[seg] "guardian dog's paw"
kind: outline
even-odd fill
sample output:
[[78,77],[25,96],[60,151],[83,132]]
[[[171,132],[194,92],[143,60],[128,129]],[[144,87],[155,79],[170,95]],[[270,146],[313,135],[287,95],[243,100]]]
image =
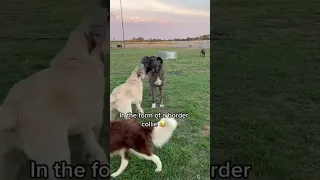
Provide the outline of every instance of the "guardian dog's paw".
[[153,103],[151,108],[156,108],[156,103]]
[[155,172],[161,172],[163,170],[161,168],[157,168],[156,167]]
[[144,114],[144,111],[142,109],[138,112],[141,114]]
[[160,108],[164,108],[166,106],[164,104],[160,104]]

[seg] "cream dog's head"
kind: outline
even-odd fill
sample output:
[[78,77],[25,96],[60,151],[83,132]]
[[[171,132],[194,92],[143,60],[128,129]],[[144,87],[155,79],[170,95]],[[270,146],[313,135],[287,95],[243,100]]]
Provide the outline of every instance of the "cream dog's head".
[[140,64],[140,65],[136,67],[135,71],[137,74],[138,79],[144,80],[143,79],[145,78],[146,74],[145,69],[143,64]]

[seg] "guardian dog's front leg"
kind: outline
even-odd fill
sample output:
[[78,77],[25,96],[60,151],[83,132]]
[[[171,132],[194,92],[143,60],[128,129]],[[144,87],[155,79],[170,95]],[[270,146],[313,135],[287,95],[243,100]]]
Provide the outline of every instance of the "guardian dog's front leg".
[[156,108],[156,105],[154,92],[154,88],[155,87],[151,86],[151,92],[152,104],[152,108]]
[[160,95],[160,108],[164,108],[164,101],[163,103],[164,99],[164,85],[163,85],[159,87]]

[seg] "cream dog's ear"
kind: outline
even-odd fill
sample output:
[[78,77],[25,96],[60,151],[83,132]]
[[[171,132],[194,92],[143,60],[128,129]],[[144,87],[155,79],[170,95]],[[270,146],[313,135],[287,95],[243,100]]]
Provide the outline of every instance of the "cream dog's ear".
[[144,64],[140,64],[140,69],[144,69]]
[[146,73],[144,64],[142,64],[140,65],[141,71],[141,75],[145,76]]
[[94,14],[87,18],[86,26],[86,30],[84,34],[85,37],[87,41],[89,54],[94,57],[98,59],[103,63],[105,63],[106,58],[110,55],[107,53],[110,48],[109,47],[109,35],[109,25],[107,19],[110,17],[105,9],[97,9]]
[[108,14],[107,16],[107,11],[104,9],[97,9],[93,15],[89,17],[88,18],[86,22],[85,22],[87,27],[86,28],[84,35],[85,35],[88,45],[89,50],[88,48],[90,54],[95,49],[99,47],[101,48],[102,44],[108,39],[106,39],[108,36],[108,32],[107,31],[109,30],[107,22]]
[[108,16],[107,10],[100,8],[98,8],[93,15],[84,17],[81,22],[70,34],[67,42],[65,46],[52,61],[50,66],[55,66],[65,62],[64,59],[81,59],[84,57],[92,56],[105,62],[105,58],[109,58],[109,25],[107,21]]
[[142,75],[143,78],[144,74],[144,65],[143,64],[139,64],[141,65],[137,66],[135,70],[137,74],[137,75],[139,79]]

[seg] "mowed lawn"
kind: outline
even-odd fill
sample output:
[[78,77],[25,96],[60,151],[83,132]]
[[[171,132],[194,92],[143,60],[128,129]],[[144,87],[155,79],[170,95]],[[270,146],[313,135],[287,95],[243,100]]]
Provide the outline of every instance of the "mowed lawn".
[[221,164],[228,160],[235,164],[251,164],[253,168],[250,175],[252,180],[320,180],[320,58],[319,37],[320,21],[320,1],[312,0],[299,1],[295,0],[261,1],[262,0],[253,1],[237,0],[223,1],[213,0],[211,4],[212,36],[214,50],[212,56],[213,75],[211,80],[213,84],[212,112],[213,116],[211,122],[213,128],[212,141],[212,149],[211,164]]
[[[178,49],[178,59],[174,60],[164,60],[164,64],[166,80],[164,102],[165,106],[162,110],[157,103],[157,109],[151,109],[151,98],[149,95],[149,89],[148,80],[145,78],[142,107],[145,113],[184,113],[188,114],[188,118],[184,119],[177,119],[179,123],[178,127],[169,143],[165,145],[162,149],[156,149],[155,154],[159,156],[163,164],[163,171],[159,174],[155,172],[156,166],[152,161],[143,160],[132,155],[126,170],[118,179],[170,179],[174,180],[197,179],[198,173],[201,179],[209,179],[210,149],[210,137],[208,128],[210,123],[210,53],[208,48],[206,58],[200,57],[200,50],[184,49]],[[130,49],[128,50],[111,50],[110,69],[110,92],[117,86],[125,82],[137,65],[139,65],[142,57],[156,55],[157,49]],[[111,160],[111,171],[114,172],[120,167],[120,157],[113,157]],[[152,119],[139,119],[139,121],[149,121],[156,122],[160,119],[150,118]],[[165,50],[175,50],[166,47]],[[156,95],[160,94],[156,91]],[[136,110],[135,105],[133,110]]]

